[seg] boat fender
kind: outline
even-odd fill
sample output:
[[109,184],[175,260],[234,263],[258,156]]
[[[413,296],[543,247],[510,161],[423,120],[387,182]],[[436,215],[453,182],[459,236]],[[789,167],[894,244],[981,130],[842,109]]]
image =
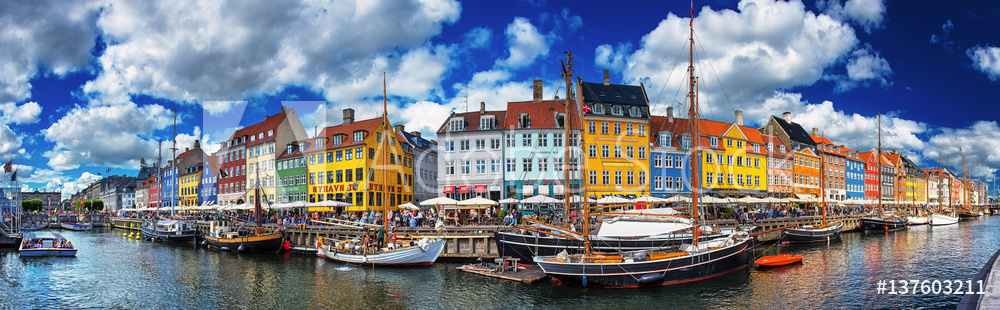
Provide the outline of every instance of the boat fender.
[[586,275],[585,274],[582,278],[582,283],[581,281],[582,286],[586,287],[588,283],[588,280]]
[[207,246],[208,245],[207,240],[203,240],[203,242],[201,243],[203,246]]
[[663,274],[659,273],[649,273],[651,274],[646,274],[640,277],[638,280],[639,283],[644,285],[655,284],[662,282],[663,278]]
[[367,263],[367,256],[362,256],[362,261],[363,263]]
[[238,252],[242,252],[245,251],[245,248],[243,244],[240,244],[238,248],[237,249]]
[[425,237],[418,241],[418,245],[421,249],[422,250],[426,252],[428,248],[429,243],[429,239]]

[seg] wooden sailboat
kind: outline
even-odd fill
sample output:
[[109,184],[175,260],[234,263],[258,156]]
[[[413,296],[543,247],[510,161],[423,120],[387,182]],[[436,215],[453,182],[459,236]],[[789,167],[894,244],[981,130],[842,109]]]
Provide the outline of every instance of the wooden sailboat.
[[260,199],[259,184],[255,184],[254,189],[255,193],[254,198],[254,217],[256,221],[255,226],[251,228],[241,226],[233,230],[229,223],[224,223],[218,226],[219,222],[212,221],[209,235],[204,237],[204,242],[210,248],[216,248],[225,251],[252,252],[269,252],[276,253],[280,251],[284,242],[283,236],[280,231],[267,232],[265,228],[261,226],[263,214]]
[[[590,251],[589,234],[582,234],[586,253],[573,255],[564,252],[554,256],[537,256],[533,259],[545,273],[556,279],[575,285],[615,288],[623,288],[665,285],[696,281],[721,275],[747,266],[750,259],[751,238],[749,233],[741,231],[735,232],[726,236],[706,241],[699,241],[700,229],[693,229],[691,243],[672,247],[625,252],[613,254]],[[692,208],[691,217],[694,227],[698,227],[698,189],[700,182],[700,173],[698,167],[700,137],[698,129],[698,115],[693,60],[693,7],[692,7],[690,27],[691,52],[688,69],[690,78],[688,98],[690,102],[689,114],[691,121],[693,141],[691,161],[692,179]],[[589,232],[589,208],[584,204],[585,232]]]
[[[434,239],[424,238],[416,242],[402,243],[386,242],[385,246],[377,246],[359,239],[349,240],[340,240],[319,237],[316,242],[317,256],[339,262],[355,264],[378,266],[395,266],[430,265],[434,263],[443,251],[445,241],[438,237]],[[387,183],[387,173],[389,162],[386,158],[389,149],[388,142],[394,134],[388,125],[385,93],[384,89],[383,98],[383,121],[379,128],[382,132],[379,144],[379,165],[383,167],[382,181]],[[335,219],[323,223],[358,229],[371,229],[377,227],[381,229],[380,233],[387,238],[391,233],[387,227],[390,220],[387,207],[389,203],[388,195],[383,193],[382,213],[383,217],[381,226],[367,224],[361,227],[354,223],[347,224]]]
[[[147,240],[172,243],[197,243],[197,238],[199,233],[192,223],[175,219],[161,220],[158,213],[149,221],[145,221],[141,227],[143,237]],[[176,108],[174,114],[174,150],[176,150]],[[171,188],[172,191],[179,188],[179,180],[174,178],[175,183]],[[175,158],[171,168],[172,170],[179,165]],[[162,184],[162,178],[158,172],[157,175],[158,182]],[[158,154],[157,163],[157,170],[159,166],[161,160]],[[173,208],[171,208],[171,215],[173,215]],[[172,202],[171,207],[174,207]]]
[[938,213],[933,212],[929,212],[928,219],[929,224],[933,226],[939,226],[955,224],[960,220],[955,215],[953,209],[945,210],[943,204],[941,174],[943,172],[941,164],[941,156],[939,152],[939,165],[937,173],[938,181]]
[[825,173],[826,169],[823,167],[826,163],[824,152],[820,150],[821,161],[820,159],[821,182],[822,210],[822,224],[819,226],[811,226],[811,225],[794,228],[789,228],[782,231],[782,238],[783,242],[792,243],[803,243],[826,242],[838,239],[843,229],[843,223],[839,221],[827,224],[826,218],[827,208],[825,198]]
[[860,228],[865,231],[894,231],[908,228],[906,219],[902,219],[890,214],[886,214],[882,212],[882,170],[881,163],[882,159],[881,140],[881,115],[879,115],[878,124],[879,129],[878,142],[878,152],[876,160],[878,168],[878,186],[879,198],[878,213],[871,217],[862,218],[860,224]]

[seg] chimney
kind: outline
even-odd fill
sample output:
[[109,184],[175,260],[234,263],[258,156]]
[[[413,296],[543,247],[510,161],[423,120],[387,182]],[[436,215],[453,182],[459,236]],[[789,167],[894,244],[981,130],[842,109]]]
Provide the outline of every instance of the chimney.
[[609,70],[607,69],[604,70],[604,75],[603,84],[606,85],[610,85],[610,81]]
[[735,121],[736,125],[741,126],[743,126],[743,111],[739,110],[736,110],[735,113]]
[[350,124],[354,122],[354,110],[350,108],[347,108],[343,110],[343,124]]
[[414,131],[410,133],[418,137],[421,137],[421,132],[417,131]]
[[193,147],[195,149],[199,149],[200,147],[200,142],[199,140],[195,140]]
[[485,114],[486,110],[485,102],[481,102],[480,107],[480,112],[481,114]]
[[673,122],[673,107],[668,107],[667,110],[667,118],[668,122]]
[[536,79],[534,80],[533,81],[533,101],[536,102],[541,102],[543,97],[542,87],[544,82],[540,79]]
[[405,126],[403,125],[395,125],[394,127],[394,131],[397,133],[401,133],[405,131]]
[[817,137],[819,136],[819,132],[818,128],[812,128],[812,134],[813,136],[817,136]]
[[791,123],[791,112],[784,112],[782,115],[783,120],[788,123]]
[[191,148],[185,147],[185,152],[189,151],[190,149]]

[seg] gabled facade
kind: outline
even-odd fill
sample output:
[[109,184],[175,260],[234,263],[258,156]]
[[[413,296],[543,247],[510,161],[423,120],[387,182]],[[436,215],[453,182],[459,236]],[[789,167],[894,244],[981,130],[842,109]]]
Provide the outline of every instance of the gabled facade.
[[828,139],[818,136],[818,129],[814,128],[813,133],[810,137],[817,143],[817,148],[818,152],[821,156],[821,176],[823,180],[821,193],[822,192],[826,195],[826,199],[839,200],[847,200],[846,164],[847,165],[846,155],[842,152],[840,147],[835,145]]
[[817,144],[807,132],[798,123],[792,122],[792,116],[790,112],[784,112],[780,118],[774,116],[770,117],[767,123],[759,129],[761,133],[776,136],[781,142],[792,154],[792,180],[793,194],[800,198],[819,197],[820,193],[820,161],[819,150],[816,146]]
[[846,195],[848,200],[860,200],[866,198],[866,185],[867,177],[865,163],[861,158],[858,152],[847,148],[841,145],[841,149],[845,156],[846,163],[845,168]]
[[292,142],[285,146],[282,153],[278,156],[276,161],[277,189],[277,203],[286,203],[300,201],[308,201],[308,190],[307,177],[308,173],[307,164],[302,150],[308,148],[309,144],[305,142]]
[[783,198],[792,198],[794,193],[793,186],[793,164],[794,158],[788,148],[783,144],[777,136],[761,134],[762,139],[765,144],[765,150],[767,151],[768,197]]
[[200,205],[212,205],[217,204],[218,194],[218,174],[221,168],[218,161],[219,153],[217,153],[210,156],[205,156],[204,168],[201,172],[200,183],[197,203]]
[[[691,190],[690,183],[691,176],[690,163],[687,150],[681,148],[680,142],[675,138],[675,133],[681,131],[677,127],[680,123],[673,115],[673,108],[668,108],[666,116],[650,116],[650,143],[651,147],[650,158],[650,172],[652,179],[650,186],[650,193],[656,197],[665,198],[683,194],[690,195]],[[591,177],[590,183],[595,183],[595,178]],[[596,176],[595,172],[589,173]]]
[[187,206],[196,206],[198,205],[201,176],[201,166],[196,166],[197,169],[180,175],[179,178],[179,184],[180,206],[184,207]]
[[[648,99],[643,84],[638,86],[611,84],[606,70],[604,83],[581,82],[576,90],[585,105],[583,120],[587,131],[584,135],[584,146],[598,148],[601,156],[587,159],[586,172],[600,174],[602,182],[589,184],[588,195],[594,198],[613,195],[631,198],[648,193],[649,157],[649,138],[646,133],[650,123]],[[609,182],[603,182],[606,174]]]
[[[496,201],[517,195],[517,188],[504,188],[504,170],[499,168],[514,169],[514,166],[506,167],[504,160],[503,129],[506,125],[506,111],[486,111],[482,103],[479,111],[462,113],[452,113],[438,129],[437,134],[439,141],[437,153],[438,157],[438,188],[436,194],[458,200],[462,200],[480,196]],[[481,162],[487,164],[485,173],[474,173],[473,163],[478,166]],[[479,140],[486,144],[484,149],[477,149],[473,147]],[[509,140],[507,145],[515,145],[515,140]],[[504,165],[497,168],[497,164]]]
[[880,191],[878,180],[878,157],[877,152],[873,151],[860,153],[860,157],[865,167],[865,199],[875,201],[879,199],[879,189]]
[[262,203],[273,205],[275,201],[276,185],[275,160],[282,147],[293,141],[303,140],[306,136],[305,132],[295,110],[282,107],[282,112],[269,116],[261,122],[253,125],[253,129],[248,132],[249,140],[246,145],[246,160],[247,172],[246,177],[247,187],[246,198],[250,201],[255,201],[255,197],[258,187]]
[[[566,100],[509,102],[506,113],[503,152],[504,184],[508,194],[514,192],[507,198],[525,199],[539,194],[558,199],[564,199],[568,192],[575,194],[581,185],[580,171],[573,167],[579,167],[580,151],[578,144],[580,122],[575,112],[571,112],[573,121],[570,125],[570,137],[568,141],[569,159],[565,157],[567,147],[566,134]],[[492,173],[495,161],[477,160],[460,162],[459,173],[469,172],[475,174]],[[479,151],[495,146],[489,140],[477,139],[469,142],[474,150]],[[564,169],[569,169],[569,183],[566,183]],[[465,142],[460,140],[459,149],[465,148]],[[466,167],[471,165],[471,172]]]

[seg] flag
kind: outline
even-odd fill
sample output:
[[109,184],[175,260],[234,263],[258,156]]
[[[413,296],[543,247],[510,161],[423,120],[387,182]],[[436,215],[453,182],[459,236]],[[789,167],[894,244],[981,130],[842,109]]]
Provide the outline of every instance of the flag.
[[15,182],[16,180],[17,174],[16,176],[16,172],[15,170],[11,176],[11,182]]
[[107,170],[108,174],[109,173],[111,169],[109,167]]
[[11,160],[4,164],[4,173],[11,173],[12,167],[12,158]]
[[228,175],[225,171],[225,170],[220,168],[219,170],[220,174],[221,177],[223,178],[227,178],[228,176]]
[[592,112],[592,109],[587,105],[583,105],[582,108],[583,112],[588,113]]

